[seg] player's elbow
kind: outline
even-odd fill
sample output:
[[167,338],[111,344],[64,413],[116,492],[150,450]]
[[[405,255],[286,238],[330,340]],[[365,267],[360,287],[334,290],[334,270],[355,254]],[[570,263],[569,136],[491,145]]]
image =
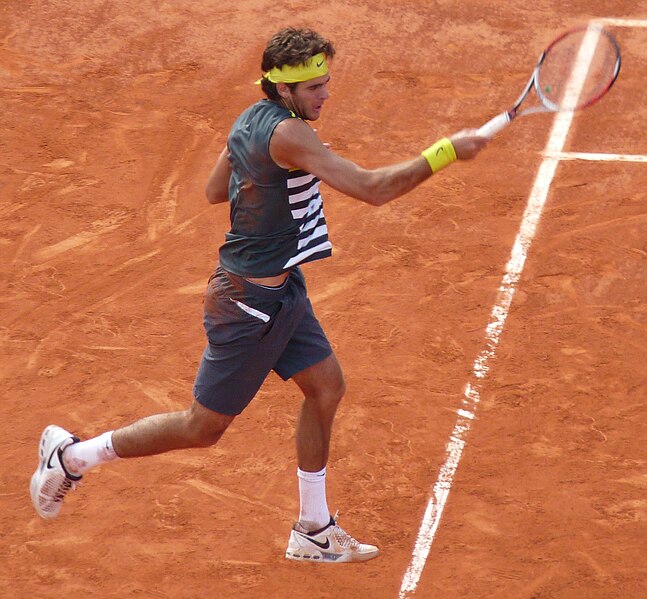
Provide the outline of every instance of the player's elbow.
[[211,204],[217,204],[222,203],[228,200],[228,192],[217,188],[213,186],[207,185],[205,188],[205,194],[207,201]]

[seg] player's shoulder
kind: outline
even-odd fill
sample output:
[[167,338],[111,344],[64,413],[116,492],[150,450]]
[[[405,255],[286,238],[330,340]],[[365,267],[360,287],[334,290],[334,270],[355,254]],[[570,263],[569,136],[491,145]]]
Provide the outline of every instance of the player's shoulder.
[[307,159],[318,155],[323,146],[317,136],[308,123],[297,117],[283,120],[276,127],[270,141],[270,154],[276,163],[284,168],[298,168],[311,172],[307,169],[312,165]]
[[316,136],[316,135],[308,123],[295,115],[284,119],[276,126],[274,134],[278,139],[285,139],[295,142],[304,141]]

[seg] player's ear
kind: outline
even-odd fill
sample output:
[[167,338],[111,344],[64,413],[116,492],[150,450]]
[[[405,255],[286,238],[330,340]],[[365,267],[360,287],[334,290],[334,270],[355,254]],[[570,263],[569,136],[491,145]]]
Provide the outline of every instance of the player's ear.
[[276,85],[277,92],[282,97],[280,98],[286,99],[291,95],[291,91],[289,87],[284,83],[279,81]]

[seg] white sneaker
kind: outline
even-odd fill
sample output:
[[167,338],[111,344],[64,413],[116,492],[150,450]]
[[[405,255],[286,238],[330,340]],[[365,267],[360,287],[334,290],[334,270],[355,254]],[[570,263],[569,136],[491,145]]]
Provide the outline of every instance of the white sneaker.
[[83,477],[70,474],[65,468],[61,460],[62,452],[66,447],[80,440],[70,433],[57,425],[49,425],[42,433],[39,445],[39,465],[31,479],[30,489],[31,499],[35,509],[42,518],[51,519],[58,516],[64,499],[67,492],[76,488],[78,482]]
[[292,529],[285,557],[292,560],[328,562],[353,562],[370,560],[378,556],[379,551],[376,546],[360,543],[336,524],[336,517],[331,517],[329,524],[320,530],[309,532],[305,531],[300,524],[296,523]]

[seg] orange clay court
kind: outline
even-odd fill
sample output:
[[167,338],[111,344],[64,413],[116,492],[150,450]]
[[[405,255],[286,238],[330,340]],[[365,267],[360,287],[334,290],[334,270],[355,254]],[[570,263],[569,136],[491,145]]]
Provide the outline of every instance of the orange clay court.
[[[0,384],[0,454],[0,597],[33,599],[68,597],[184,599],[382,599],[413,598],[582,599],[647,597],[647,140],[646,135],[647,0],[555,2],[335,0],[318,4],[301,0],[49,2],[4,1],[0,6]],[[192,399],[191,388],[204,343],[201,298],[229,221],[227,207],[207,204],[202,188],[236,115],[259,97],[260,56],[267,38],[285,25],[310,26],[336,42],[332,96],[315,128],[338,153],[370,168],[411,158],[439,138],[464,127],[477,127],[513,102],[545,44],[564,28],[602,18],[620,19],[608,25],[623,47],[623,71],[607,99],[574,117],[500,338],[480,390],[480,398],[430,551],[412,592],[401,589],[427,505],[439,476],[474,365],[485,346],[493,308],[555,117],[545,114],[517,121],[472,162],[453,165],[406,196],[374,209],[326,188],[324,194],[334,256],[304,267],[313,303],[344,369],[348,388],[335,425],[328,476],[328,505],[340,511],[340,524],[360,540],[380,545],[381,556],[367,563],[336,566],[289,562],[283,558],[291,525],[299,513],[293,428],[301,401],[296,386],[273,375],[216,447],[106,465],[88,475],[54,522],[37,517],[27,491],[43,426],[54,422],[85,438],[156,412],[184,409]]]

